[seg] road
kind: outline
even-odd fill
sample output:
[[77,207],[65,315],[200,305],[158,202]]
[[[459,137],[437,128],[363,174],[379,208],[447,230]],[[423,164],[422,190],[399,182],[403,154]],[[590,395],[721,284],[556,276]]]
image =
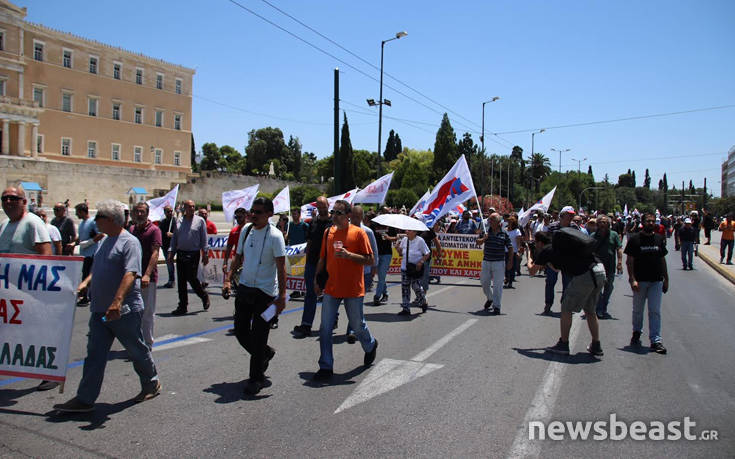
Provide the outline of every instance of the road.
[[[77,308],[72,347],[72,363],[65,392],[35,392],[36,380],[0,379],[0,456],[5,457],[220,457],[243,456],[374,457],[397,456],[455,457],[731,457],[735,448],[735,371],[735,320],[733,313],[735,287],[698,259],[694,271],[681,271],[677,251],[669,256],[671,290],[663,299],[663,337],[669,355],[633,351],[627,347],[630,336],[631,296],[625,277],[618,277],[610,309],[614,319],[601,322],[603,359],[593,359],[584,351],[590,339],[584,321],[575,315],[570,358],[555,358],[542,350],[559,339],[558,318],[542,316],[544,279],[521,277],[515,290],[505,290],[501,316],[487,316],[480,311],[484,300],[476,279],[446,278],[429,290],[430,311],[401,320],[397,315],[400,285],[391,284],[391,305],[364,308],[368,324],[380,343],[375,365],[363,369],[361,347],[336,336],[334,382],[325,386],[312,385],[309,378],[318,368],[319,338],[294,339],[289,331],[300,322],[300,302],[292,300],[269,341],[278,351],[267,372],[272,384],[252,399],[242,396],[243,381],[247,378],[248,357],[229,333],[233,303],[213,294],[212,308],[207,312],[196,309],[200,301],[191,295],[189,316],[175,318],[168,313],[176,307],[175,289],[159,290],[156,334],[160,339],[154,353],[164,390],[161,396],[139,405],[129,400],[139,392],[138,380],[119,343],[115,345],[95,414],[60,416],[50,407],[73,396],[81,376],[81,361],[85,354],[88,309]],[[686,416],[696,423],[693,432],[717,429],[718,441],[586,440],[528,440],[529,421],[607,421],[612,413],[622,421],[683,421]],[[344,334],[346,317],[342,313],[338,332]]]

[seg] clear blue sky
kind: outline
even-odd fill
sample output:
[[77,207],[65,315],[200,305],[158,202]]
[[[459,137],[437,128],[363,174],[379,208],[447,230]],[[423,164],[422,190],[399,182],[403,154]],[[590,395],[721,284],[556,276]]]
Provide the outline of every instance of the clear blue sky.
[[[527,132],[492,135],[496,133],[735,104],[735,40],[732,35],[735,2],[728,0],[686,1],[426,1],[268,1],[378,67],[381,41],[405,29],[409,36],[386,44],[384,71],[453,111],[448,114],[458,137],[468,130],[479,144],[482,102],[496,95],[502,99],[486,106],[486,147],[489,153],[508,154],[515,143],[530,155],[531,135]],[[342,108],[347,114],[354,149],[377,149],[377,109],[367,107],[366,98],[378,99],[378,72],[259,0],[236,1],[375,78],[370,78],[302,42],[226,0],[39,1],[16,2],[29,8],[28,20],[196,69],[193,92],[193,130],[198,150],[205,141],[232,145],[242,152],[250,130],[272,125],[300,138],[304,150],[323,156],[332,152],[333,68],[340,67]],[[639,185],[648,166],[654,188],[665,171],[671,186],[692,178],[699,187],[706,176],[709,188],[719,195],[720,167],[735,139],[735,107],[724,109],[582,127],[551,129],[535,137],[535,151],[549,155],[555,170],[560,159],[550,148],[572,149],[562,157],[562,169],[577,169],[576,159],[587,158],[598,180],[607,172],[613,182],[630,167],[636,170]],[[390,129],[398,131],[404,147],[431,150],[444,109],[387,77],[385,83],[426,104],[422,105],[386,87],[383,95],[394,103],[383,111],[383,148]]]

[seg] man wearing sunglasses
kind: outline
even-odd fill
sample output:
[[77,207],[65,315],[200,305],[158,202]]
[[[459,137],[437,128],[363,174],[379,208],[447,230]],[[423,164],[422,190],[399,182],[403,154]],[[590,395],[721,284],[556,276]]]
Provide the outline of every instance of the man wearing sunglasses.
[[[235,303],[235,334],[239,343],[251,354],[249,376],[244,390],[247,395],[256,395],[265,385],[265,372],[276,351],[267,344],[271,323],[285,308],[286,298],[285,244],[282,233],[271,225],[268,220],[273,214],[273,202],[269,199],[260,196],[253,201],[251,212],[251,225],[246,225],[242,230],[231,269],[226,275],[223,285],[223,294],[228,294],[231,287],[232,274],[242,265]],[[275,305],[275,316],[271,318],[264,317],[271,305]]]
[[206,228],[206,223],[202,217],[195,215],[195,203],[191,200],[186,200],[184,204],[184,215],[177,231],[173,234],[170,251],[168,255],[169,260],[173,261],[175,253],[177,272],[177,281],[179,305],[171,314],[175,316],[181,316],[188,313],[188,301],[187,282],[191,285],[197,295],[202,301],[204,311],[208,310],[210,306],[210,300],[197,277],[197,273],[200,257],[204,266],[208,264],[208,248]]
[[[360,342],[364,351],[364,366],[370,366],[375,359],[378,342],[371,334],[365,322],[363,313],[364,287],[364,266],[372,266],[374,262],[374,255],[367,235],[362,228],[350,224],[351,204],[344,200],[337,200],[334,206],[333,219],[334,226],[328,230],[325,241],[322,246],[316,272],[326,268],[329,276],[324,287],[324,296],[321,316],[319,369],[313,377],[315,381],[328,381],[333,375],[332,331],[336,321],[339,304],[344,300],[349,326]],[[321,293],[322,288],[315,279],[314,288],[317,294]]]

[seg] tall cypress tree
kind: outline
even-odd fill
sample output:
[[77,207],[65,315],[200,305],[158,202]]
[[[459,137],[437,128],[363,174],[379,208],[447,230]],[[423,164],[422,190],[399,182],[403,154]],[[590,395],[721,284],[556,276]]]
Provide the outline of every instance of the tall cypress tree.
[[648,189],[650,189],[651,179],[648,168],[646,168],[645,173],[644,182],[643,186]]
[[199,167],[196,161],[196,153],[194,137],[193,138],[193,133],[191,133],[191,149],[190,153],[191,157],[191,168],[193,172],[198,172],[199,168]]
[[454,164],[458,158],[457,141],[455,132],[450,123],[447,113],[444,113],[440,127],[437,133],[434,147],[433,172],[435,178],[441,178]]
[[387,162],[394,160],[397,156],[397,152],[395,150],[395,132],[391,129],[387,140],[385,149],[383,155],[384,160]]
[[342,182],[344,190],[335,190],[335,194],[338,194],[354,188],[355,184],[353,165],[353,150],[350,139],[348,121],[345,112],[341,134],[340,156],[343,179]]

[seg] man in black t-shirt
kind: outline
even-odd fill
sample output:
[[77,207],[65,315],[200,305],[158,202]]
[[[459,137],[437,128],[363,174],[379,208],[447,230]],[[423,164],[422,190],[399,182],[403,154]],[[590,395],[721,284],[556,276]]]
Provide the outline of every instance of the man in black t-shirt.
[[301,324],[294,327],[293,332],[295,338],[303,338],[311,335],[311,329],[316,312],[317,297],[314,288],[314,281],[316,274],[316,268],[319,260],[324,233],[332,224],[329,214],[329,205],[326,197],[321,196],[316,199],[317,216],[313,218],[308,228],[306,236],[306,259],[304,273],[304,277],[306,292],[304,299],[304,306]]
[[639,347],[643,324],[643,313],[646,301],[648,302],[649,337],[652,351],[661,354],[666,354],[666,348],[662,345],[661,330],[661,310],[662,294],[668,291],[668,274],[665,258],[667,254],[666,241],[661,235],[654,233],[655,219],[654,214],[646,213],[643,217],[643,229],[630,238],[623,252],[627,255],[626,262],[629,280],[633,293],[633,332],[630,344],[634,347]]
[[[397,238],[397,231],[393,228],[387,227],[373,222],[371,228],[374,232],[378,248],[378,264],[377,269],[372,272],[378,275],[378,280],[373,301],[373,306],[377,306],[387,303],[389,298],[386,279],[393,255],[393,243]],[[388,213],[387,208],[381,208],[380,215]]]

